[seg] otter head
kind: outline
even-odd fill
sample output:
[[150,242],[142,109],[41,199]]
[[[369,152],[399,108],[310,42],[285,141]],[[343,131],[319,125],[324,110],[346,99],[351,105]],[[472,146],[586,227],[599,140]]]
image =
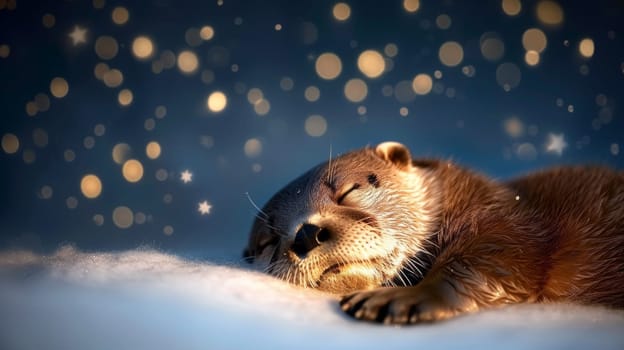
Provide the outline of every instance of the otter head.
[[262,209],[253,225],[245,257],[251,262],[274,276],[295,284],[336,293],[343,293],[401,282],[410,273],[420,273],[416,256],[424,249],[425,243],[435,230],[436,203],[429,170],[414,165],[409,151],[404,145],[394,142],[385,142],[374,148],[367,148],[345,154],[315,167],[280,190]]

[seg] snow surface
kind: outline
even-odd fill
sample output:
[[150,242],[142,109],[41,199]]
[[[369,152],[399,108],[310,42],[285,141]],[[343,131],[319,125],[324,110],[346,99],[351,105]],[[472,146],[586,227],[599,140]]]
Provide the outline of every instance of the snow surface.
[[42,256],[24,251],[11,251],[0,253],[0,349],[24,349],[323,349],[327,348],[388,349],[410,348],[433,349],[457,348],[470,349],[624,349],[624,312],[570,305],[523,305],[479,313],[432,325],[394,327],[358,322],[344,316],[338,307],[336,297],[294,287],[265,275],[235,266],[226,266],[184,259],[152,250],[137,250],[118,253],[84,253],[69,247],[64,247],[51,256]]

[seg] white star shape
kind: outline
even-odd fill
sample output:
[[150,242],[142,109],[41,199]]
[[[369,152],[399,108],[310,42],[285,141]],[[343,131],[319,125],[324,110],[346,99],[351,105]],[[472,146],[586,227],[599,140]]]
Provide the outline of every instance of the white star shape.
[[181,177],[180,178],[182,182],[187,183],[192,181],[192,177],[193,175],[189,170],[185,170],[181,173]]
[[208,201],[204,200],[204,201],[199,203],[198,206],[198,210],[202,216],[203,215],[210,214],[210,212],[212,207],[213,206],[209,204]]
[[565,140],[564,139],[564,134],[556,134],[550,133],[548,136],[548,142],[546,146],[546,150],[550,153],[554,153],[561,157],[562,154],[564,149],[568,146]]
[[86,35],[87,29],[83,28],[80,28],[80,27],[76,25],[73,31],[69,34],[68,35],[72,40],[73,41],[73,45],[76,46],[81,43],[86,43]]

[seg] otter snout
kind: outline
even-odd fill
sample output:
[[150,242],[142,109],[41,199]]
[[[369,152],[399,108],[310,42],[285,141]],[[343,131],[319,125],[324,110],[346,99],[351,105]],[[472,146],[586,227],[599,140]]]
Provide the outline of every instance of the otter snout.
[[301,226],[295,235],[295,239],[290,249],[301,259],[305,258],[310,251],[319,246],[330,239],[331,236],[329,230],[315,225],[306,223]]

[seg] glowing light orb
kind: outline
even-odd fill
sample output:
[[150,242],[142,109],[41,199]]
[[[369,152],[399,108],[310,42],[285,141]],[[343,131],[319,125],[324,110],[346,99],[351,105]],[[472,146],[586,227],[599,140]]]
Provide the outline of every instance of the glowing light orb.
[[327,130],[327,122],[325,118],[319,115],[311,115],[306,119],[304,127],[307,134],[313,137],[319,137],[325,134]]
[[1,143],[3,151],[8,154],[13,154],[17,152],[18,150],[20,145],[18,137],[15,135],[10,133],[6,133],[8,134],[3,135]]
[[403,7],[407,12],[412,13],[417,12],[420,7],[420,1],[418,0],[404,0],[403,3]]
[[431,92],[433,85],[433,81],[431,77],[427,74],[419,74],[414,77],[412,84],[412,88],[415,93],[419,95],[425,95]]
[[60,77],[53,78],[50,84],[50,91],[53,96],[57,98],[61,98],[65,97],[68,93],[69,89],[69,85],[65,79]]
[[141,180],[144,172],[142,164],[138,160],[134,159],[130,159],[123,163],[122,172],[123,176],[128,182],[135,183]]
[[134,219],[134,215],[131,209],[125,206],[119,206],[114,209],[112,214],[112,218],[113,222],[118,228],[125,229],[129,228],[133,225]]
[[124,89],[119,92],[118,97],[118,101],[121,106],[127,106],[131,104],[133,100],[133,94],[131,90],[127,89]]
[[345,21],[350,17],[351,13],[351,9],[349,5],[341,2],[334,5],[332,12],[334,18],[339,21]]
[[593,55],[595,50],[594,41],[590,38],[586,38],[580,41],[578,49],[580,54],[585,58],[591,58]]
[[129,158],[130,153],[131,149],[129,145],[126,143],[118,143],[113,147],[112,152],[112,157],[114,162],[121,165],[122,164]]
[[134,39],[132,46],[132,52],[135,57],[140,60],[145,60],[150,59],[154,52],[154,45],[151,39],[145,36],[139,36]]
[[339,76],[342,70],[342,64],[340,58],[335,54],[327,52],[329,53],[324,53],[318,56],[315,63],[315,68],[317,75],[323,79],[328,80],[334,79]]
[[96,40],[94,48],[96,53],[98,57],[104,60],[108,60],[112,59],[117,56],[119,47],[116,39],[110,36],[101,36]]
[[159,143],[155,141],[150,141],[146,146],[146,154],[148,158],[152,159],[156,159],[160,156],[161,152],[161,147]]
[[120,25],[122,25],[128,22],[129,18],[129,14],[128,10],[124,7],[120,6],[114,8],[111,14],[112,20],[115,24]]
[[214,36],[214,30],[212,26],[203,26],[200,30],[200,36],[202,40],[207,41],[211,40]]
[[96,175],[92,174],[88,174],[83,177],[80,183],[81,193],[87,198],[93,199],[98,197],[102,191],[102,184],[100,180]]
[[503,0],[502,3],[502,8],[504,13],[509,16],[515,16],[519,14],[522,8],[522,6],[520,0]]
[[367,97],[368,91],[367,84],[363,80],[359,79],[351,79],[344,85],[344,94],[347,99],[351,102],[356,103],[363,101]]
[[462,62],[464,54],[462,46],[458,42],[452,41],[448,41],[441,45],[439,49],[438,55],[440,62],[446,66],[450,67],[454,67],[458,65]]
[[536,10],[537,16],[539,20],[543,23],[547,25],[558,25],[562,23],[564,18],[563,11],[561,7],[557,2],[553,1],[546,0],[538,3]]
[[384,59],[382,55],[378,51],[372,50],[366,50],[360,54],[357,61],[357,65],[359,69],[363,74],[369,78],[376,78],[380,76],[384,71],[386,67]]
[[537,28],[532,28],[527,30],[523,33],[522,40],[523,47],[528,51],[532,50],[541,53],[547,46],[547,40],[546,36],[543,31]]
[[318,100],[320,97],[320,90],[315,86],[310,86],[305,89],[304,94],[305,99],[310,102],[314,102]]
[[210,112],[217,113],[221,112],[227,107],[227,96],[223,92],[219,91],[215,91],[208,96],[206,104]]
[[258,157],[262,152],[262,145],[261,141],[255,138],[252,138],[247,140],[244,145],[244,152],[247,157],[251,158]]
[[196,72],[199,66],[199,61],[197,55],[193,52],[189,50],[185,50],[178,55],[177,62],[178,67],[182,73],[187,74],[192,74]]

